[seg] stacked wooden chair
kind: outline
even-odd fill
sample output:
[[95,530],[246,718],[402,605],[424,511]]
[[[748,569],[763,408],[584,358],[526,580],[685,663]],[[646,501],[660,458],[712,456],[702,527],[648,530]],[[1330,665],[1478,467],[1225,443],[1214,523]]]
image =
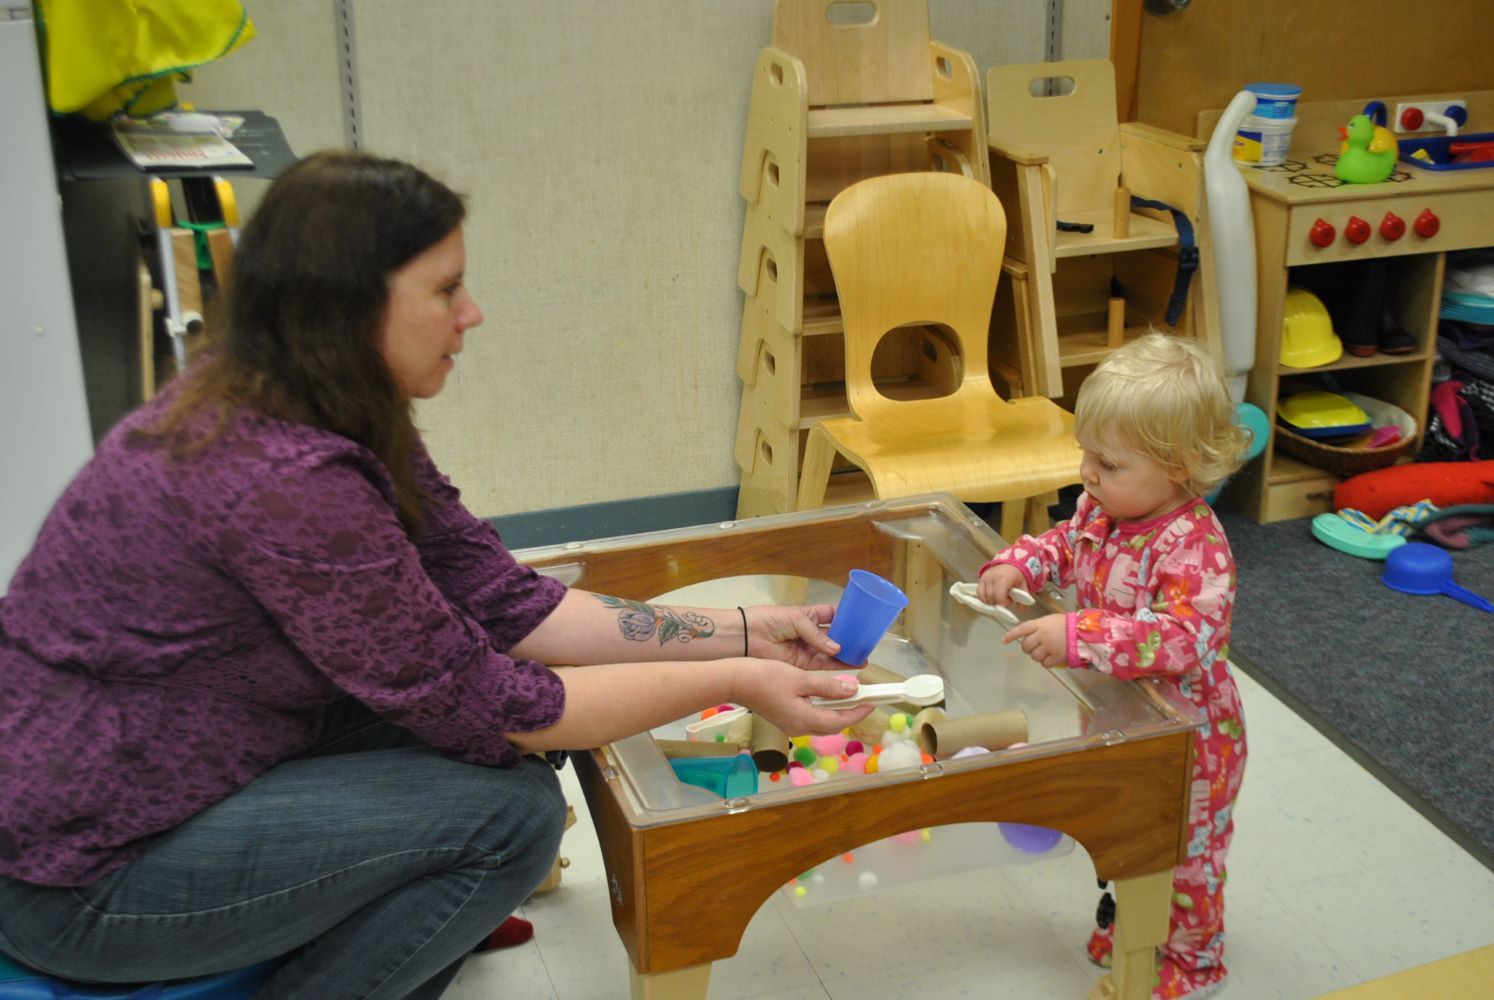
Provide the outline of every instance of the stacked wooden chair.
[[[742,476],[737,515],[744,517],[793,510],[798,499],[804,439],[815,420],[847,414],[844,324],[823,241],[826,207],[839,191],[865,178],[904,172],[943,172],[989,184],[986,135],[978,74],[971,56],[931,40],[927,0],[882,0],[853,6],[830,0],[776,0],[772,44],[761,51],[755,68],[740,180],[746,206],[737,282],[745,294],[736,371],[744,386],[734,450]],[[958,381],[949,341],[924,326],[912,326],[886,339],[870,366],[879,390],[903,399],[947,393]],[[839,21],[839,10],[848,8],[870,13],[860,22]],[[832,485],[827,495],[832,501],[852,498]]]

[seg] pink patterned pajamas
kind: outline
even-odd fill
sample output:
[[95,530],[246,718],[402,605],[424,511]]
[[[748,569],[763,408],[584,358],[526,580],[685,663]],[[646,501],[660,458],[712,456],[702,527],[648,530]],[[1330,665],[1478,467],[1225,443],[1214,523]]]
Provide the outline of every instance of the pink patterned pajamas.
[[[1153,677],[1170,682],[1206,716],[1207,722],[1196,733],[1186,862],[1175,869],[1168,939],[1159,954],[1159,975],[1153,997],[1165,1000],[1210,992],[1224,979],[1223,893],[1225,858],[1233,830],[1232,809],[1243,775],[1246,751],[1241,701],[1226,660],[1235,587],[1235,566],[1223,529],[1208,504],[1199,498],[1170,513],[1145,522],[1117,522],[1088,493],[1082,494],[1073,518],[1038,537],[1024,536],[985,565],[1011,564],[1023,573],[1031,590],[1049,582],[1074,587],[1077,611],[1067,614],[1068,667],[1100,670],[1122,679]],[[1091,940],[1091,957],[1108,961],[1109,930]]]

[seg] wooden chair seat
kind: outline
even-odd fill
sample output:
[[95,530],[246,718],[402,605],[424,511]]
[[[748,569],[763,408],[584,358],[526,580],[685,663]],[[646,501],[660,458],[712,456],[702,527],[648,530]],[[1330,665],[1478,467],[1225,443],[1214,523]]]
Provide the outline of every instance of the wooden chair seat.
[[[1019,500],[1045,494],[1077,481],[1078,447],[1073,438],[1073,416],[1043,396],[1005,401],[993,395],[983,406],[972,406],[952,418],[948,407],[936,405],[940,400],[914,402],[898,408],[909,413],[894,426],[874,425],[849,417],[821,421],[811,428],[803,482],[825,484],[828,475],[810,467],[819,437],[819,450],[831,460],[837,451],[866,472],[879,498],[911,495],[930,491],[949,492],[968,502],[997,502]],[[800,509],[818,505],[801,492]],[[1055,441],[1068,443],[1055,448]]]

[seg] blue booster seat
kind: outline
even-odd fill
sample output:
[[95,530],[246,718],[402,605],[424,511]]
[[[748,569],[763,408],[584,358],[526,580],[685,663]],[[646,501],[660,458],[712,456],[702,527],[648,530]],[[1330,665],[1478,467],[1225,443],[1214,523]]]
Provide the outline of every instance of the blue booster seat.
[[0,1000],[250,1000],[279,962],[271,961],[228,972],[195,978],[145,984],[121,985],[79,984],[57,979],[19,965],[0,954]]

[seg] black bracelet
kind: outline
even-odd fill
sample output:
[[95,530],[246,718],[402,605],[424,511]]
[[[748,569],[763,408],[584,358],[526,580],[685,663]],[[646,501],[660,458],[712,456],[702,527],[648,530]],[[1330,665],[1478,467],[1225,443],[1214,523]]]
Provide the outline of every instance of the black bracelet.
[[742,617],[744,632],[744,656],[748,656],[748,630],[747,617],[743,607],[738,606],[738,610]]

